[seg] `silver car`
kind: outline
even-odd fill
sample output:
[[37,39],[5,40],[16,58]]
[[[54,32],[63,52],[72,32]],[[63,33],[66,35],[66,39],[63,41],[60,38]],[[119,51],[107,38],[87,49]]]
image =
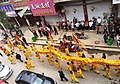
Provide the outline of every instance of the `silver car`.
[[13,71],[10,67],[7,66],[0,63],[0,79],[2,80],[6,80],[12,75]]

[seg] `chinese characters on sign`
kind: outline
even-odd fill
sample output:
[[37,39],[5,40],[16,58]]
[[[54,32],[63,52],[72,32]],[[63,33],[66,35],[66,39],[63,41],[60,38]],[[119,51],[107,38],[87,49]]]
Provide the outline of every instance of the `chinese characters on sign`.
[[49,2],[45,2],[47,3],[35,4],[36,5],[31,4],[32,9],[35,10],[33,9],[45,8],[50,8],[50,3]]
[[33,0],[35,1],[30,1],[28,4],[34,16],[42,16],[51,15],[55,15],[56,13],[54,6],[54,4],[52,0]]

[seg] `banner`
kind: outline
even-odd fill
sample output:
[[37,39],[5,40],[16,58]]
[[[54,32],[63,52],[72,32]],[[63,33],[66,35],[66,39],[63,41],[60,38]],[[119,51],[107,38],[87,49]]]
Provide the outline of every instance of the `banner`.
[[14,10],[11,4],[5,4],[7,5],[0,6],[0,11],[5,11],[7,16],[9,17],[13,17],[17,16],[17,15]]
[[51,15],[55,15],[56,13],[54,6],[53,0],[34,0],[29,2],[28,3],[28,4],[33,14],[33,16],[44,16]]
[[113,4],[120,4],[120,0],[113,0]]

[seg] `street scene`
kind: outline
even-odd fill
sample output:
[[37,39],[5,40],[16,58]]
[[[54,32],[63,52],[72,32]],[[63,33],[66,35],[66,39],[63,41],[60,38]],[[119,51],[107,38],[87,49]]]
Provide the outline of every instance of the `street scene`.
[[116,0],[17,0],[11,1],[13,0],[2,0],[0,3],[0,84],[120,84],[120,1]]

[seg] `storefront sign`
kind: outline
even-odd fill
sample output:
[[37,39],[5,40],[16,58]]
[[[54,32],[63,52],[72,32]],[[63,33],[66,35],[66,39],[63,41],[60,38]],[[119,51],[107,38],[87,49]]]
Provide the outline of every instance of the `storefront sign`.
[[30,1],[28,4],[33,14],[33,16],[44,16],[51,15],[55,15],[56,13],[54,6],[54,4],[52,0],[33,0],[35,1]]
[[113,4],[120,4],[120,0],[113,0]]
[[17,15],[14,10],[11,4],[5,4],[7,5],[0,6],[0,11],[5,11],[7,16],[12,17],[18,16]]

